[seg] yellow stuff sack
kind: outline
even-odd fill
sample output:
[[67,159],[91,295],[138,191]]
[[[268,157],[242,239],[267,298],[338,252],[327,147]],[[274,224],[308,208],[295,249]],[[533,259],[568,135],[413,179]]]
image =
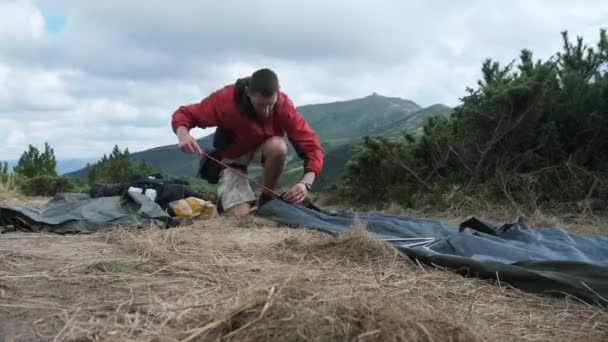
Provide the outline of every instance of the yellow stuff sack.
[[193,215],[193,211],[189,204],[186,200],[182,199],[179,200],[174,202],[170,202],[170,206],[176,216],[185,217],[190,217]]
[[215,206],[210,201],[206,201],[195,197],[187,197],[189,198],[179,200],[174,202],[170,202],[170,206],[176,216],[196,218],[205,219],[209,219],[215,216]]

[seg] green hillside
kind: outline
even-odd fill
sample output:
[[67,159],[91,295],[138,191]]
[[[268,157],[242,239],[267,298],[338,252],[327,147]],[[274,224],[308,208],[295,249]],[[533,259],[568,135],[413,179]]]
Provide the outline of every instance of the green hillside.
[[[195,177],[198,166],[198,157],[193,154],[181,153],[176,145],[166,145],[143,151],[137,152],[131,154],[131,160],[136,163],[144,161],[151,165],[156,170],[162,170],[171,176],[182,177]],[[82,169],[65,175],[78,178],[83,181],[87,181],[87,168]],[[210,135],[198,140],[200,145],[206,148],[210,147],[212,143],[213,135]]]
[[[162,170],[171,175],[183,177],[194,177],[198,168],[198,156],[194,155],[194,154],[182,153],[178,150],[177,145],[169,145],[131,154],[132,156],[132,160],[136,162],[142,161],[142,160],[150,164],[156,169]],[[210,148],[212,144],[213,135],[210,135],[198,140],[200,145],[206,149]]]
[[[325,152],[324,171],[315,183],[315,190],[325,189],[340,180],[344,172],[344,166],[350,158],[350,150],[364,135],[393,135],[403,131],[414,132],[425,124],[431,115],[445,115],[451,113],[451,108],[443,105],[435,105],[424,108],[409,100],[372,94],[363,98],[346,101],[302,106],[297,108],[318,134]],[[134,162],[145,161],[158,170],[162,170],[171,176],[188,178],[194,177],[198,167],[198,158],[194,155],[180,152],[176,145],[169,145],[132,153],[131,157]],[[293,148],[290,144],[286,169],[281,180],[281,184],[292,184],[302,175],[302,162],[295,153]],[[198,140],[205,149],[211,147],[213,134]],[[252,166],[249,173],[254,177],[260,177],[261,167]],[[68,175],[86,179],[86,168]]]
[[385,128],[390,123],[404,118],[421,109],[421,107],[412,101],[401,99],[381,96],[377,94],[373,94],[364,98],[346,101],[322,104],[301,106],[297,109],[306,119],[319,135],[320,139],[324,140],[344,138],[352,138],[364,136],[370,132]]
[[[324,170],[316,182],[317,189],[326,189],[334,184],[339,183],[345,172],[345,165],[351,158],[351,150],[360,140],[360,138],[333,140],[322,142],[325,149],[325,165]],[[446,116],[452,114],[452,108],[441,104],[437,104],[420,110],[375,131],[370,131],[365,135],[397,135],[405,132],[409,133],[413,133],[422,128],[431,116]]]
[[452,112],[452,108],[441,104],[435,104],[411,114],[411,115],[398,120],[392,123],[386,127],[372,133],[375,134],[379,134],[396,135],[402,133],[414,133],[425,125],[431,116],[449,116]]

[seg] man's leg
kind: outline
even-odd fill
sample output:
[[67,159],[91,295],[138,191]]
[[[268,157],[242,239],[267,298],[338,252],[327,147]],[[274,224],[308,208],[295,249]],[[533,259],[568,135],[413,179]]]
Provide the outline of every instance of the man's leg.
[[[230,170],[224,169],[221,174],[218,190],[225,216],[242,216],[248,214],[251,208],[251,203],[255,203],[256,198],[254,193],[249,184],[249,181]],[[244,164],[249,164],[252,158],[259,160],[263,155],[264,161],[263,175],[264,181],[264,186],[270,189],[274,190],[278,182],[278,180],[283,170],[287,154],[287,145],[283,137],[273,137],[266,140],[254,155],[248,155],[235,160]],[[263,193],[272,198],[272,194],[264,190]]]
[[[262,155],[264,159],[264,170],[263,168],[264,185],[268,188],[274,190],[283,171],[285,162],[287,155],[287,146],[285,140],[281,137],[272,137],[264,142],[262,146]],[[267,195],[271,196],[273,195],[265,190],[262,192]]]
[[224,210],[223,216],[243,216],[248,214],[251,207],[250,203],[255,203],[256,197],[247,180],[241,177],[232,170],[224,169],[221,175],[218,186],[218,191],[219,199]]
[[234,206],[224,212],[225,217],[226,216],[233,217],[241,217],[247,215],[251,209],[251,205],[248,203],[242,203]]

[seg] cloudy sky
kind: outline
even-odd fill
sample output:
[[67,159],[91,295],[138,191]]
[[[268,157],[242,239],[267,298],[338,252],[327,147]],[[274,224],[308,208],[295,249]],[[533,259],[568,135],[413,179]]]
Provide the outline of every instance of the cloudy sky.
[[[0,0],[0,160],[15,159],[31,144],[40,147],[47,140],[54,148],[58,158],[97,157],[118,145],[136,151],[176,141],[169,124],[171,114],[179,105],[198,101],[212,91],[262,67],[271,67],[278,73],[283,88],[298,105],[350,99],[368,95],[373,92],[410,99],[423,106],[439,103],[456,106],[466,87],[474,85],[479,76],[480,63],[488,56],[505,63],[517,57],[521,48],[530,48],[540,59],[551,55],[561,47],[560,31],[567,30],[573,35],[582,35],[592,44],[596,44],[600,28],[608,26],[608,1],[582,1],[575,4],[565,1],[480,1],[326,0],[288,1],[280,0],[240,1],[181,0],[177,1],[133,0],[78,1],[72,0]],[[210,132],[198,129],[194,133],[198,137]]]

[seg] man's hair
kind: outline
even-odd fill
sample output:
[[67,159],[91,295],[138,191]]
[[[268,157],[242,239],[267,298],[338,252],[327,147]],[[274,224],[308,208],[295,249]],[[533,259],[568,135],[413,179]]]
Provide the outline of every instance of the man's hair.
[[260,69],[253,73],[249,82],[249,89],[251,92],[258,93],[266,97],[272,96],[273,94],[279,90],[279,84],[277,75],[273,71],[269,69]]

